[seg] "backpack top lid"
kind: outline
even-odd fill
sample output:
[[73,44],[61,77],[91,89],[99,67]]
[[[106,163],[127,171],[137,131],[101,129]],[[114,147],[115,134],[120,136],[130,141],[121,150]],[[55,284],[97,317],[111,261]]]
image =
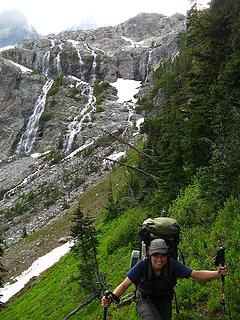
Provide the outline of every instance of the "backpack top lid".
[[142,225],[142,230],[146,230],[154,235],[158,237],[171,240],[172,239],[179,236],[180,231],[180,227],[176,220],[172,218],[164,217],[160,217],[156,218],[150,218],[145,220]]
[[164,239],[169,247],[168,253],[173,259],[178,259],[178,245],[180,241],[180,226],[176,220],[172,218],[164,217],[158,217],[156,218],[148,218],[143,222],[142,227],[140,231],[141,242],[141,257],[144,257],[148,255],[149,247],[152,240],[160,238]]

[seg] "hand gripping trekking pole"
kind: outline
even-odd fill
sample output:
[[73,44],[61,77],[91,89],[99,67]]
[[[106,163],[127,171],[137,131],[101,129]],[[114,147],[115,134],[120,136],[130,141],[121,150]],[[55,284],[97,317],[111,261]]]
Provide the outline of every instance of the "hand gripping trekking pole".
[[[220,264],[223,268],[225,264],[225,249],[221,244],[219,251],[218,249],[217,255],[215,261],[215,265],[217,268]],[[224,277],[225,276],[221,275],[221,299],[220,303],[221,303],[223,307],[223,311],[225,312],[226,311],[225,306],[225,301],[224,284]]]
[[[120,298],[111,292],[110,291],[106,291],[105,294],[105,298],[109,298],[107,297],[111,296],[114,303],[119,304],[120,302]],[[107,309],[109,308],[105,307],[104,308],[104,313],[103,320],[106,320],[107,318]]]

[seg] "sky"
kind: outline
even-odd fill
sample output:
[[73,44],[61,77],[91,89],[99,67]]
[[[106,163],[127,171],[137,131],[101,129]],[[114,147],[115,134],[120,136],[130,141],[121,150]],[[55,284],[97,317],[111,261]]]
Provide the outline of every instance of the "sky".
[[[6,9],[20,8],[24,12],[30,23],[34,26],[38,33],[44,35],[46,34],[59,32],[69,27],[88,21],[99,25],[115,25],[124,21],[142,12],[153,13],[160,13],[168,16],[177,12],[180,13],[185,14],[190,7],[191,0],[67,0],[63,1],[55,0],[0,0],[0,12]],[[199,3],[204,4],[211,0],[198,0]]]

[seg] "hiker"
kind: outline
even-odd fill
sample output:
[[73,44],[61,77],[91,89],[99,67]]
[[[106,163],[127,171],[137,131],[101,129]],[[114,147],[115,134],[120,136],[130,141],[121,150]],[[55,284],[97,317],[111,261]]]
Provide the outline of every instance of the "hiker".
[[[226,266],[220,267],[215,271],[204,270],[200,271],[194,270],[169,256],[169,248],[164,239],[155,239],[150,243],[149,252],[149,257],[141,260],[128,271],[125,280],[112,292],[119,298],[128,288],[133,282],[136,286],[136,302],[137,310],[141,318],[145,320],[172,320],[172,301],[174,292],[174,288],[177,278],[187,278],[191,277],[200,280],[212,280],[228,274]],[[111,294],[108,298],[104,297],[102,299],[102,307],[108,308],[112,300]]]

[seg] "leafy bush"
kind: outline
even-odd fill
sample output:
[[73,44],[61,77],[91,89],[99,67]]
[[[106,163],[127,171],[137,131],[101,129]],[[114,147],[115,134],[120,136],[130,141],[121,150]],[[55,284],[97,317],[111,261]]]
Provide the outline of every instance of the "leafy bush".
[[[99,105],[103,103],[103,102],[111,92],[112,88],[110,84],[107,82],[103,82],[95,81],[94,86],[94,92],[93,90],[94,95],[96,98],[96,106],[99,107]],[[101,108],[98,109],[100,110],[96,112],[98,112],[105,111]]]
[[139,212],[135,209],[130,209],[125,212],[123,216],[119,217],[117,220],[117,224],[114,230],[114,233],[107,247],[107,251],[109,254],[113,253],[115,249],[125,246],[129,246],[133,247],[135,246],[139,247],[139,240],[140,242],[139,233],[140,227],[142,223],[146,218],[146,213],[144,212]]
[[45,158],[47,160],[45,161],[50,161],[51,166],[52,164],[56,164],[60,162],[63,158],[63,156],[62,152],[56,150],[52,150],[51,152],[47,154]]
[[63,77],[62,75],[56,78],[55,79],[53,84],[47,94],[48,97],[56,95],[59,90],[60,86],[64,85],[63,84]]
[[50,112],[48,112],[44,111],[41,116],[39,120],[40,125],[44,125],[45,123],[53,118],[53,114]]
[[172,204],[169,209],[170,215],[177,219],[182,226],[189,227],[199,225],[205,226],[210,225],[216,214],[215,214],[213,209],[211,203],[203,198],[201,196],[200,188],[198,182],[188,186],[177,198]]

